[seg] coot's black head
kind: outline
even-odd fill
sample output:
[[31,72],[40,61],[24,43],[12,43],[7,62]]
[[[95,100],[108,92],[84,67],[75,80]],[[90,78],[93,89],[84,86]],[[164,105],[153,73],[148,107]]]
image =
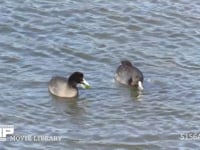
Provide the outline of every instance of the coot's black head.
[[87,89],[91,88],[90,87],[89,83],[84,79],[84,77],[83,73],[79,72],[76,72],[72,73],[73,74],[69,77],[68,81],[68,84],[73,87],[76,88],[76,85],[79,84],[84,88]]
[[143,82],[143,77],[144,79],[143,74],[138,68],[134,67],[133,66],[133,70],[131,78],[128,80],[128,85],[139,88],[141,90],[143,90],[143,84],[142,86]]
[[73,72],[69,78],[69,80],[68,80],[70,84],[78,84],[83,82],[84,77],[83,73],[79,72],[74,72],[74,74]]
[[143,74],[141,73],[136,73],[132,75],[132,76],[128,81],[128,85],[138,87],[139,80],[142,84],[143,82]]

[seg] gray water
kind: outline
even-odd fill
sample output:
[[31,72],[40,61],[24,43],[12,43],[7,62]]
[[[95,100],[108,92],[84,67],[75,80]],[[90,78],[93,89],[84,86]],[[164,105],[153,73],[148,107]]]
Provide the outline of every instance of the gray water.
[[[183,140],[182,135],[186,136],[190,133],[200,135],[200,107],[199,103],[200,97],[200,82],[199,78],[200,70],[200,2],[196,0],[111,0],[107,1],[103,0],[87,0],[83,1],[75,0],[61,0],[57,1],[51,0],[0,0],[0,95],[0,125],[14,125],[15,129],[14,135],[31,135],[62,136],[62,142],[30,142],[25,141],[11,142],[0,142],[1,149],[18,149],[22,150],[33,149],[42,149],[111,150],[115,149],[122,150],[186,149],[200,149],[200,138],[196,140],[191,138]],[[92,89],[86,90],[79,88],[80,96],[75,100],[60,99],[50,95],[47,89],[47,84],[51,77],[55,75],[67,76],[74,71],[83,71],[87,80],[92,85]],[[122,59],[128,59],[144,72],[144,91],[139,93],[116,83],[113,78],[116,69]]]

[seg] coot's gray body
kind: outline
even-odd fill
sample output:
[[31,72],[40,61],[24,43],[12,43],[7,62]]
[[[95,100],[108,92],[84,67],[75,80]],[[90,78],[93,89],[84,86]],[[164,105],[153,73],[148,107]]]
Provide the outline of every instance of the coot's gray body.
[[115,78],[119,83],[130,86],[135,87],[136,87],[141,90],[143,90],[143,84],[142,86],[143,80],[143,73],[129,61],[127,60],[123,60],[125,61],[121,61],[121,65],[117,68],[115,76]]
[[83,84],[85,86],[89,86],[89,85],[83,77],[83,74],[79,72],[75,72],[68,78],[57,76],[53,77],[49,82],[48,87],[50,93],[56,96],[70,98],[78,96],[78,91],[77,84]]

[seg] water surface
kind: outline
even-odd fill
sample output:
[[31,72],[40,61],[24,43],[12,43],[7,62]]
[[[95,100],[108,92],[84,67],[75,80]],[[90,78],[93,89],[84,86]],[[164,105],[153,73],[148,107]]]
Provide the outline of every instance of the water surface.
[[[1,142],[3,149],[80,149],[94,150],[92,149],[107,150],[118,149],[122,150],[131,149],[141,150],[146,149],[150,150],[161,149],[199,149],[199,140],[180,140],[182,134],[194,133],[199,134],[200,107],[199,103],[200,83],[199,77],[200,71],[200,56],[199,52],[200,34],[200,2],[196,0],[168,0],[164,1],[158,0],[146,0],[142,1],[120,0],[75,1],[65,0],[56,1],[50,0],[20,0],[16,1],[6,0],[0,0],[0,7],[0,82],[1,95],[0,116],[0,125],[10,124],[15,126],[15,135],[34,135],[63,136],[63,140],[59,142]],[[90,90],[80,89],[80,95],[77,100],[64,100],[53,97],[47,92],[47,83],[53,75],[67,76],[74,71],[82,71],[92,86]],[[138,93],[116,83],[113,79],[115,70],[120,63],[120,60],[125,58],[131,61],[142,70],[145,77],[144,84],[145,89],[138,97]]]

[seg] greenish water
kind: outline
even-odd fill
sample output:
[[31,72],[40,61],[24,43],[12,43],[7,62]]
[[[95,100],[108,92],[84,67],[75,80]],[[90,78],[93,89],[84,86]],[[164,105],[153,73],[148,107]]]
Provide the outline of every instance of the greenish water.
[[[164,1],[146,0],[142,1],[136,0],[130,0],[106,1],[102,0],[92,1],[79,1],[61,0],[57,2],[52,0],[19,0],[15,1],[7,0],[0,0],[0,7],[0,87],[1,91],[0,108],[0,125],[14,125],[15,129],[14,135],[27,135],[62,136],[62,142],[27,142],[23,141],[13,142],[0,142],[1,149],[18,149],[22,150],[33,149],[63,149],[110,150],[114,149],[123,150],[141,150],[146,149],[150,150],[161,149],[200,149],[199,140],[181,140],[182,134],[186,135],[190,133],[200,134],[200,107],[199,103],[200,83],[199,77],[200,71],[200,50],[199,46],[200,40],[200,3],[196,0],[168,0]],[[83,71],[92,88],[87,90],[80,89],[80,95],[77,100],[65,100],[52,97],[47,91],[47,83],[53,75],[66,76],[75,71]],[[144,72],[144,90],[138,97],[138,93],[116,83],[113,78],[116,69],[120,62],[124,58],[131,61]]]

